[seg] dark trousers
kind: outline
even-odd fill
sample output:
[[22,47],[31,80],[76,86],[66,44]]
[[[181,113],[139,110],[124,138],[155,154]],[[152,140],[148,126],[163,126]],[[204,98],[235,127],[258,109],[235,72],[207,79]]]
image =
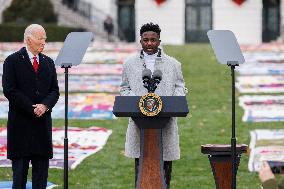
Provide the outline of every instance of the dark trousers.
[[[171,176],[172,168],[172,161],[164,161],[164,173],[166,185],[167,189],[171,188],[170,187]],[[139,168],[139,158],[135,158],[135,186],[136,186],[138,174]]]
[[49,159],[45,157],[33,156],[31,157],[26,157],[14,159],[12,161],[13,181],[13,185],[12,188],[15,189],[26,189],[26,185],[29,166],[29,162],[31,161],[32,167],[32,188],[35,189],[46,189],[47,184],[48,172],[49,163]]

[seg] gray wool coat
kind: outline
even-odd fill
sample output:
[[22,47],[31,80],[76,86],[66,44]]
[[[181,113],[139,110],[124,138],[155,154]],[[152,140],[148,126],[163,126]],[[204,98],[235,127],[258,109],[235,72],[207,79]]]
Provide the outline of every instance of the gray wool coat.
[[[182,73],[181,68],[181,63],[172,57],[169,56],[162,52],[161,57],[157,57],[155,61],[155,70],[158,69],[162,71],[162,79],[155,92],[157,94],[160,96],[185,96],[187,90],[186,90]],[[145,69],[143,65],[145,59],[139,54],[137,54],[125,61],[123,65],[122,81],[120,91],[121,96],[141,96],[147,94],[147,89],[143,87],[142,76],[142,71]],[[173,117],[165,128],[162,129],[163,155],[163,161],[171,161],[176,160],[180,158],[179,137],[177,123],[177,119]],[[125,150],[125,156],[132,158],[139,158],[140,154],[140,131],[131,118],[130,117],[126,135]]]

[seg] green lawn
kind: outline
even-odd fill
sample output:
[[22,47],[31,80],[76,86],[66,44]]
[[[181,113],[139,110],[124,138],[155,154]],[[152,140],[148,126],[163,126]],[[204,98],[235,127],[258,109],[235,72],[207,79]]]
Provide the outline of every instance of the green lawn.
[[[179,118],[179,125],[181,152],[181,159],[174,162],[171,188],[176,189],[210,189],[215,188],[214,180],[209,162],[207,156],[200,152],[200,145],[209,143],[213,144],[217,143],[226,144],[230,144],[231,134],[231,84],[230,67],[218,64],[209,45],[197,45],[171,46],[166,46],[165,51],[179,60],[182,64],[183,72],[189,92],[187,97],[190,109],[190,114],[185,118]],[[134,188],[134,161],[123,156],[125,134],[127,126],[127,118],[120,118],[112,121],[89,120],[70,120],[68,125],[81,127],[96,126],[104,127],[112,130],[113,132],[104,148],[94,155],[87,158],[74,170],[69,170],[69,188],[80,189],[123,189]],[[242,143],[249,144],[250,139],[249,134],[250,130],[258,128],[280,128],[284,123],[242,123],[241,118],[243,111],[237,104],[236,109],[236,129],[237,143]],[[237,177],[237,189],[255,189],[260,188],[260,185],[257,174],[248,172],[247,166],[248,160],[248,155],[244,154],[241,159]],[[57,188],[63,188],[63,170],[55,169],[50,169],[48,180],[61,186]],[[0,180],[11,180],[11,168],[0,168]],[[58,127],[64,125],[63,119],[59,121],[54,121],[54,126]],[[5,126],[5,120],[0,121],[1,126]]]

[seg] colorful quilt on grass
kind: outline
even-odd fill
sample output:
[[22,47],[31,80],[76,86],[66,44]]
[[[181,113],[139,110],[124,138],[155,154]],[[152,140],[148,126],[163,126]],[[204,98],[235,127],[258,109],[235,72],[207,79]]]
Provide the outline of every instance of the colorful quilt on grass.
[[[68,130],[68,164],[69,168],[73,169],[87,157],[97,152],[103,148],[112,132],[111,130],[105,128],[99,127],[81,128],[73,127],[69,127]],[[54,157],[50,161],[50,168],[64,168],[64,128],[53,128],[52,132],[53,136],[53,147]],[[0,167],[11,167],[11,163],[10,160],[6,159],[7,153],[7,132],[6,128],[0,127]]]
[[[121,82],[121,76],[115,75],[70,75],[68,79],[68,90],[70,93],[79,92],[83,93],[90,92],[102,92],[115,93],[119,93],[119,89]],[[58,82],[60,91],[63,92],[65,91],[65,76],[63,75],[58,75]]]
[[247,64],[248,63],[254,62],[257,63],[280,63],[278,64],[284,63],[284,52],[282,51],[283,52],[265,51],[261,51],[257,50],[255,51],[245,52],[243,53],[245,58]]
[[250,95],[247,95],[239,97],[239,105],[245,110],[242,120],[246,122],[260,122],[279,121],[284,121],[284,96],[280,95],[278,96],[258,95],[248,96]]
[[[93,75],[95,76],[89,75],[69,75],[68,80],[68,89],[69,93],[86,93],[88,92],[119,93],[119,89],[121,82],[121,76],[115,75]],[[58,83],[60,91],[64,93],[65,89],[65,76],[63,75],[58,75],[57,80],[58,78]],[[4,91],[3,90],[2,85],[0,85],[0,92]],[[2,83],[2,75],[0,75],[0,83]]]
[[[0,189],[12,189],[12,181],[0,181]],[[48,182],[47,185],[46,189],[51,189],[57,186],[58,185],[56,185],[52,183]],[[27,181],[26,188],[27,189],[32,189],[32,183],[31,181]]]
[[[240,93],[280,93],[284,92],[284,44],[275,42],[276,43],[268,43],[257,45],[245,45],[241,46],[246,62],[245,64],[239,66],[236,70],[238,71],[239,75],[236,80],[237,80],[236,86]],[[248,122],[261,122],[280,121],[284,121],[284,96],[278,95],[274,96],[262,95],[249,95],[239,97],[240,106],[245,110],[242,120]]]
[[284,92],[284,76],[282,75],[247,75],[243,76],[238,76],[237,79],[236,87],[237,87],[240,93],[277,93]]
[[246,63],[237,67],[236,70],[239,74],[240,75],[277,75],[284,74],[284,64],[270,63],[271,64],[265,63]]
[[[68,105],[68,117],[71,119],[111,119],[115,118],[115,117],[112,112],[114,100],[115,100],[115,96],[114,94],[102,93],[75,93],[73,94],[69,94]],[[58,102],[52,110],[52,117],[55,118],[64,118],[65,106],[65,100],[63,95],[61,95]]]
[[[122,64],[81,64],[77,66],[75,66],[73,67],[68,70],[68,73],[72,75],[121,75],[122,73]],[[64,74],[64,69],[57,67],[56,70],[58,74]]]
[[[69,94],[68,103],[68,115],[69,119],[111,119],[115,118],[112,112],[114,100],[115,98],[115,94],[99,93],[76,93],[72,94]],[[52,110],[52,117],[55,119],[63,119],[65,114],[64,115],[65,109],[65,103],[64,94],[62,94],[54,108]],[[8,100],[3,96],[5,95],[0,95],[0,118],[7,118],[9,105]]]
[[258,129],[250,132],[251,139],[249,149],[250,147],[250,156],[248,165],[249,171],[259,171],[261,164],[262,161],[270,161],[283,162],[284,160],[284,130],[274,130],[262,129]]

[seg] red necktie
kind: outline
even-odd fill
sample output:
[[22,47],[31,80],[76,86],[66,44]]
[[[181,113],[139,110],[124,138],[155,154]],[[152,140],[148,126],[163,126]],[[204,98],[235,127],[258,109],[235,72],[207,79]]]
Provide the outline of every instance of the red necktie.
[[33,58],[34,62],[33,60],[33,67],[36,74],[38,70],[38,63],[37,58],[35,55]]

